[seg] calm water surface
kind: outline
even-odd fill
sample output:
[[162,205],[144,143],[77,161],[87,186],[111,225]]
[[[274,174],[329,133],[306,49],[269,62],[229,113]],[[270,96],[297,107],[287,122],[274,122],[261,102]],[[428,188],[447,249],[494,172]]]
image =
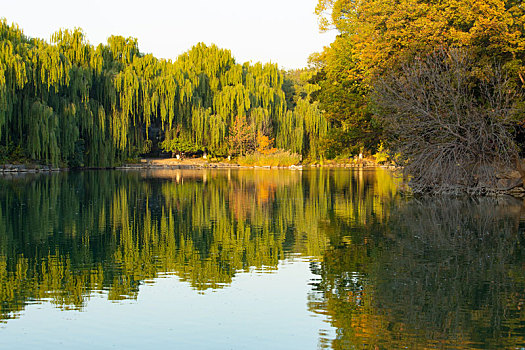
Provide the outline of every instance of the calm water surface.
[[162,171],[142,172],[104,171],[0,178],[0,349],[112,348],[243,349],[492,349],[525,347],[525,246],[522,202],[511,199],[412,199],[399,196],[394,178],[382,170],[215,170]]

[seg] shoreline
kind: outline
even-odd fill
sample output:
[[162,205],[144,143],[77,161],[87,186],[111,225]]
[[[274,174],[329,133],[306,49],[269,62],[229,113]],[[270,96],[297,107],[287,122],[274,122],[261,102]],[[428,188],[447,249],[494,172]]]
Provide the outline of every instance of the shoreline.
[[[30,164],[0,164],[0,177],[18,177],[30,174],[47,174],[74,171],[99,170],[141,171],[156,170],[198,170],[231,169],[254,169],[281,170],[285,169],[294,170],[298,170],[318,168],[345,169],[384,169],[392,171],[398,170],[400,168],[390,165],[381,165],[368,160],[364,160],[360,162],[348,162],[321,164],[309,164],[285,166],[246,166],[235,163],[223,162],[209,162],[201,158],[194,158],[180,160],[172,158],[156,159],[143,159],[138,163],[130,163],[119,166],[111,167],[87,167],[74,169],[49,166],[29,163]],[[480,196],[494,196],[505,195],[520,199],[525,199],[525,186],[515,174],[508,176],[504,176],[498,177],[498,186],[486,192]],[[443,195],[458,195],[457,190],[450,194],[440,193]]]
[[50,166],[34,164],[0,164],[0,174],[21,173],[54,173],[58,172],[69,171],[69,168],[62,168]]
[[209,162],[200,158],[179,160],[172,158],[159,159],[143,159],[138,163],[129,163],[113,167],[85,167],[73,169],[65,167],[57,167],[30,163],[28,164],[0,164],[0,175],[11,174],[36,173],[49,173],[64,172],[74,170],[138,170],[161,169],[251,169],[287,169],[300,170],[306,168],[381,168],[393,170],[397,167],[388,165],[382,165],[369,161],[365,161],[357,163],[342,162],[340,163],[316,164],[303,164],[287,166],[248,166],[235,163],[225,162]]
[[392,169],[396,167],[379,165],[370,161],[357,163],[348,163],[308,164],[304,164],[285,166],[274,166],[267,165],[263,166],[251,165],[241,165],[236,163],[224,162],[209,162],[200,158],[179,160],[172,158],[165,159],[142,159],[140,163],[131,163],[116,167],[114,169],[125,170],[156,169],[238,169],[289,169],[318,168],[379,168],[377,167]]

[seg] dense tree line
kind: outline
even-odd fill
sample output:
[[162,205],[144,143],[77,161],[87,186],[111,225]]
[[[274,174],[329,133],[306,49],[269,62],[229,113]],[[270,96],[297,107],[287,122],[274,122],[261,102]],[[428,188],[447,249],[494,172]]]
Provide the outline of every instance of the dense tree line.
[[8,25],[4,19],[0,24],[0,146],[3,155],[22,154],[33,160],[72,166],[111,166],[160,146],[167,150],[182,152],[204,152],[224,156],[233,153],[228,144],[232,124],[239,118],[246,119],[252,133],[260,133],[275,140],[276,146],[313,158],[319,157],[318,140],[329,128],[316,104],[309,103],[308,94],[297,96],[302,88],[313,92],[313,87],[302,81],[288,82],[284,72],[275,64],[238,64],[229,51],[211,45],[197,44],[174,61],[158,59],[149,54],[140,53],[136,39],[111,36],[105,45],[91,46],[80,29],[57,31],[49,43],[41,39],[27,38],[16,25]]
[[[267,140],[272,146],[302,155],[304,159],[314,160],[354,155],[388,148],[405,169],[423,169],[410,174],[422,190],[447,184],[473,187],[494,186],[494,169],[510,166],[522,151],[523,142],[515,132],[523,125],[521,88],[525,81],[525,11],[520,2],[505,0],[477,1],[449,0],[438,2],[404,0],[394,3],[384,0],[349,1],[345,0],[319,0],[317,9],[323,29],[334,28],[339,34],[333,43],[318,54],[312,55],[310,69],[283,72],[274,64],[238,64],[228,50],[199,43],[173,61],[160,59],[140,52],[136,39],[111,36],[105,45],[91,46],[80,29],[57,31],[49,42],[26,37],[18,27],[1,22],[0,41],[0,158],[22,156],[48,163],[72,166],[110,166],[152,151],[207,153],[218,156],[241,155],[261,148],[257,140]],[[440,91],[446,90],[465,100],[443,99]],[[436,173],[426,169],[445,169],[454,176],[436,177]],[[426,157],[427,149],[440,150],[439,156]],[[440,162],[413,163],[424,158]],[[419,109],[422,100],[428,105]],[[463,57],[459,66],[456,57]]]

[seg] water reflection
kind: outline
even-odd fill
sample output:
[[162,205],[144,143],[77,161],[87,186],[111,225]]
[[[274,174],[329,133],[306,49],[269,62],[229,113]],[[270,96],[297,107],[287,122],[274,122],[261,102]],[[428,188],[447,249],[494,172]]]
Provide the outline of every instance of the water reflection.
[[[347,172],[301,171],[197,171],[112,172],[87,172],[0,180],[0,318],[15,317],[25,304],[34,300],[50,300],[60,307],[81,309],[93,290],[107,290],[109,299],[137,298],[139,284],[161,272],[174,273],[198,290],[223,287],[231,283],[235,274],[251,268],[272,271],[286,254],[297,253],[318,258],[322,256],[330,241],[323,228],[335,215],[349,222],[361,222],[371,215],[383,218],[387,213],[379,199],[381,190],[387,196],[393,196],[391,181],[384,182],[381,176],[389,179],[388,174],[361,171],[357,177],[348,176]],[[378,179],[383,185],[378,188]]]
[[164,171],[147,172],[87,172],[7,179],[0,179],[0,321],[19,317],[28,304],[48,301],[63,309],[84,309],[93,295],[101,291],[110,300],[137,299],[141,285],[163,274],[174,274],[197,293],[227,288],[235,283],[236,276],[251,271],[278,273],[284,259],[292,264],[295,256],[308,257],[314,278],[304,286],[308,292],[307,310],[327,320],[326,326],[319,329],[319,347],[339,349],[446,348],[511,348],[525,346],[525,293],[522,203],[511,199],[401,199],[396,191],[396,180],[386,171],[311,170],[299,171],[282,170]]
[[337,350],[357,347],[376,349],[407,348],[454,348],[461,349],[484,348],[512,348],[523,347],[525,343],[525,320],[524,305],[525,297],[523,229],[520,225],[520,216],[523,212],[522,203],[511,199],[495,199],[485,198],[476,200],[435,198],[423,200],[413,200],[402,204],[393,212],[387,225],[370,227],[365,231],[346,231],[349,235],[342,234],[336,243],[325,252],[323,263],[316,266],[321,279],[315,286],[312,299],[309,304],[311,311],[328,314],[333,325],[338,328],[338,336],[330,345]]

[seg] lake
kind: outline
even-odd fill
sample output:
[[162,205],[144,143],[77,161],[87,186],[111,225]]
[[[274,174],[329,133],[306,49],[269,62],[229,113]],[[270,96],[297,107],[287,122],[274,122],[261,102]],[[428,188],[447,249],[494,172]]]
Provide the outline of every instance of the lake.
[[399,194],[399,180],[383,169],[344,169],[225,169],[209,170],[92,171],[0,177],[0,349],[74,349],[157,348],[200,349],[516,349],[525,348],[525,251],[523,202],[508,197],[471,199],[442,197],[412,198]]

